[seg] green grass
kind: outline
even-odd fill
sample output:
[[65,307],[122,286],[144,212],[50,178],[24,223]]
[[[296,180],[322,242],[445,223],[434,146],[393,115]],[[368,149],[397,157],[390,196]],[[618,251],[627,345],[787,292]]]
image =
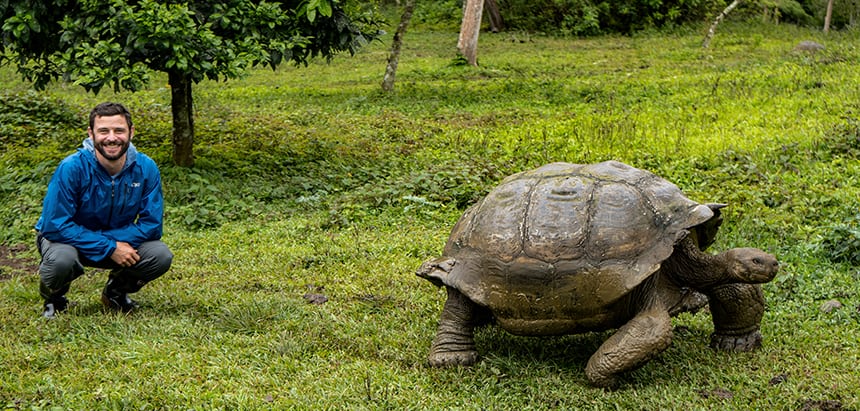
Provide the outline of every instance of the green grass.
[[[171,167],[169,91],[160,76],[142,93],[88,95],[72,85],[58,85],[30,98],[64,108],[82,119],[95,102],[111,99],[125,102],[135,114],[138,146],[161,164],[167,203],[165,239],[176,255],[172,270],[136,295],[144,308],[130,316],[103,314],[97,297],[107,275],[95,269],[74,282],[69,297],[78,304],[53,322],[41,319],[32,226],[38,217],[45,186],[57,162],[81,143],[81,125],[6,120],[0,140],[0,239],[5,247],[21,246],[15,257],[24,268],[0,267],[0,400],[7,409],[796,409],[839,403],[845,409],[858,409],[860,299],[857,222],[860,199],[860,60],[856,33],[823,33],[792,27],[724,24],[708,51],[701,49],[702,28],[624,37],[562,39],[515,33],[481,34],[478,69],[456,64],[456,33],[414,29],[407,34],[394,94],[379,92],[388,44],[376,43],[357,55],[306,67],[254,71],[245,79],[196,85],[197,164],[192,170]],[[776,253],[783,265],[779,278],[764,287],[769,304],[763,323],[764,348],[754,353],[721,353],[706,348],[712,327],[707,313],[676,317],[674,345],[642,368],[625,375],[620,390],[590,389],[583,371],[586,360],[609,333],[543,338],[516,337],[490,326],[476,335],[483,361],[471,368],[431,369],[424,363],[445,293],[412,274],[424,259],[438,255],[457,216],[504,176],[551,161],[591,162],[614,158],[664,175],[697,201],[730,203],[715,250],[752,245]],[[0,68],[0,85],[8,96],[28,89],[9,68]],[[824,43],[827,51],[813,55],[792,52],[793,45],[806,38]],[[317,306],[304,300],[305,293],[325,294],[329,301]],[[843,307],[826,313],[819,306],[835,298]]]

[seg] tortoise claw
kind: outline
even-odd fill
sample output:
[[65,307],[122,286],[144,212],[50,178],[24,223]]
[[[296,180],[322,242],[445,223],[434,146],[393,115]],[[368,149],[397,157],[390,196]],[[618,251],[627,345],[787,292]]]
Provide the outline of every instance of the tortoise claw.
[[755,330],[746,334],[738,335],[733,335],[719,334],[715,333],[711,335],[710,347],[714,349],[729,351],[752,351],[761,347],[762,343],[762,336],[759,330]]
[[476,350],[467,350],[463,351],[451,351],[435,352],[431,353],[428,359],[429,364],[434,367],[466,366],[474,365],[478,360],[478,354]]

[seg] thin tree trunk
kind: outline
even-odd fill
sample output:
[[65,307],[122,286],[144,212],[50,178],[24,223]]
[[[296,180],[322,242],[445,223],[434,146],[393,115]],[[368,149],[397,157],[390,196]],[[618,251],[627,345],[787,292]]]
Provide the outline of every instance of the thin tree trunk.
[[393,91],[394,85],[401,49],[403,37],[407,30],[415,5],[415,0],[407,0],[405,4],[404,9],[398,28],[394,35],[392,46],[382,84],[383,91],[389,92]]
[[735,0],[730,4],[717,16],[715,20],[709,28],[708,33],[707,33],[703,42],[703,48],[708,48],[712,39],[715,34],[716,28],[723,19],[724,19],[727,14],[741,3],[741,0]]
[[171,106],[173,121],[173,160],[176,165],[184,167],[190,167],[194,164],[193,148],[194,132],[192,94],[191,92],[192,82],[190,78],[187,74],[176,72],[168,72],[168,80],[171,87]]
[[823,31],[826,33],[830,32],[829,31],[831,22],[834,0],[829,0],[827,6],[825,18]]
[[484,0],[466,0],[464,7],[464,12],[458,44],[458,49],[470,65],[477,66],[477,47],[483,9]]
[[485,0],[484,8],[486,8],[489,19],[490,29],[493,33],[497,33],[503,30],[504,28],[503,20],[500,13],[498,5],[496,0]]
[[852,1],[852,6],[850,7],[849,26],[853,28],[857,25],[857,19],[858,11],[860,11],[860,3],[856,2],[857,1]]

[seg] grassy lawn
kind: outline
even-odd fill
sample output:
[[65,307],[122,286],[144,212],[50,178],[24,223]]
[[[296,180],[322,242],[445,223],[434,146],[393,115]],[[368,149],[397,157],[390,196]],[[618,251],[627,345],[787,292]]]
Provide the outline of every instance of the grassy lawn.
[[[195,85],[197,162],[192,170],[171,166],[169,90],[160,75],[143,92],[87,94],[75,86],[59,84],[33,95],[9,68],[0,68],[3,97],[36,101],[75,119],[70,124],[40,117],[47,128],[32,127],[18,117],[1,117],[0,152],[0,400],[5,409],[639,409],[643,410],[778,409],[859,409],[860,317],[860,47],[857,32],[825,34],[795,27],[723,25],[708,51],[700,48],[704,28],[594,39],[552,38],[522,33],[481,34],[478,69],[461,65],[454,59],[457,34],[416,28],[407,34],[394,94],[379,91],[391,36],[354,56],[273,71],[260,69],[239,80]],[[507,175],[553,161],[592,162],[614,159],[650,170],[676,183],[695,201],[729,203],[713,252],[746,245],[776,254],[783,264],[778,278],[764,287],[769,306],[762,324],[764,347],[753,353],[722,353],[707,348],[712,326],[707,312],[675,318],[673,346],[643,367],[625,375],[619,390],[591,389],[583,372],[587,359],[610,333],[540,338],[515,337],[491,326],[476,333],[482,361],[472,368],[432,369],[425,362],[445,293],[413,274],[422,261],[439,255],[451,228],[463,210]],[[135,115],[137,146],[161,164],[167,205],[164,240],[176,254],[172,270],[136,295],[143,308],[130,316],[103,313],[98,298],[107,273],[93,269],[73,283],[69,298],[77,304],[54,321],[41,319],[36,255],[31,228],[39,214],[45,187],[57,162],[81,143],[87,110],[103,99],[125,102]],[[828,48],[814,55],[791,50],[801,40],[816,40]]]

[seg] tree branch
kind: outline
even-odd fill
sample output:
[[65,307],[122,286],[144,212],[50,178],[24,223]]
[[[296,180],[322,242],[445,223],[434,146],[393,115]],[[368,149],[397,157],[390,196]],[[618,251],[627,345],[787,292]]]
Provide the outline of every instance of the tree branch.
[[725,17],[727,14],[741,3],[741,0],[735,0],[730,4],[718,15],[713,23],[709,28],[708,32],[704,39],[703,44],[703,48],[708,48],[712,39],[715,34],[716,28],[719,24]]

